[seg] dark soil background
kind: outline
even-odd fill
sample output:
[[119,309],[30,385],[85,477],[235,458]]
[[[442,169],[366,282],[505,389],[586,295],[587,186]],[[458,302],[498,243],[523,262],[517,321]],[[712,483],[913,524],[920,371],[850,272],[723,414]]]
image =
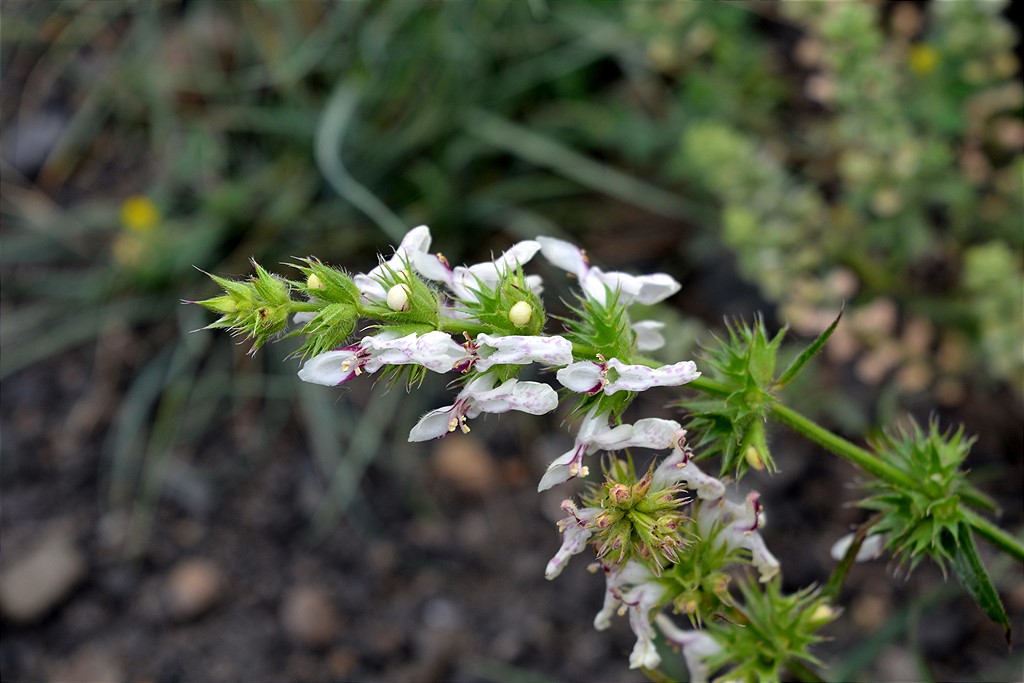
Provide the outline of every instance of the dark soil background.
[[[644,680],[627,666],[634,639],[624,618],[605,633],[591,627],[603,597],[603,577],[588,572],[584,553],[554,582],[543,579],[544,566],[561,543],[555,524],[570,487],[537,495],[536,484],[547,463],[571,445],[564,412],[542,418],[507,415],[476,420],[472,433],[429,444],[407,444],[404,437],[421,412],[448,402],[444,380],[433,376],[415,393],[375,386],[366,378],[343,390],[273,388],[297,383],[297,362],[269,349],[253,358],[225,334],[183,334],[180,315],[195,329],[210,321],[191,309],[148,324],[124,323],[96,308],[103,321],[96,336],[6,376],[0,388],[0,677],[5,681],[213,681],[298,680],[543,682]],[[979,549],[1011,614],[1016,651],[1008,652],[998,627],[989,622],[957,583],[926,561],[909,579],[883,560],[854,567],[843,598],[843,613],[818,651],[824,661],[860,680],[1023,680],[1024,580],[1022,569],[982,541]],[[778,427],[768,434],[781,471],[773,478],[753,473],[740,486],[761,490],[768,517],[765,540],[781,561],[786,590],[826,581],[834,565],[828,548],[867,515],[851,507],[860,478],[854,468]],[[773,311],[738,275],[725,251],[694,267],[678,257],[698,241],[689,226],[587,198],[572,225],[591,225],[583,240],[595,263],[617,270],[665,270],[685,284],[668,304],[682,316],[720,331],[723,317]],[[205,362],[220,357],[241,389],[216,400],[209,429],[189,435],[195,448],[143,463],[128,505],[111,504],[114,437],[124,406],[140,401],[132,382],[168,344],[202,344]],[[1024,523],[1024,407],[1017,392],[977,381],[959,405],[939,409],[925,396],[890,399],[823,357],[814,368],[819,394],[841,396],[858,415],[930,415],[979,437],[968,462],[979,486],[1002,506],[1001,527],[1018,534]],[[87,165],[52,195],[67,206],[88,197],[124,197],[153,169],[134,138],[115,138],[118,163]],[[4,264],[0,311],[7,320],[33,301],[18,284],[52,276],[68,287],[82,263]],[[336,461],[324,462],[310,410],[325,410],[365,441],[348,443]],[[517,234],[449,233],[469,263],[517,239]],[[679,417],[668,405],[678,393],[651,391],[631,409],[630,417]],[[149,413],[190,430],[198,406],[171,400]],[[39,166],[11,157],[4,145],[5,193],[16,176],[35,183]],[[387,240],[363,234],[361,260],[343,265],[366,270]],[[24,73],[5,71],[4,99],[18,99]],[[536,266],[545,275],[551,302],[565,289],[552,271]],[[167,293],[172,301],[197,295],[203,276],[198,272],[188,291]],[[5,354],[41,340],[25,337],[3,348]],[[49,118],[28,129],[45,139]],[[381,423],[375,430],[359,431],[370,414]],[[7,211],[0,234],[12,233]]]

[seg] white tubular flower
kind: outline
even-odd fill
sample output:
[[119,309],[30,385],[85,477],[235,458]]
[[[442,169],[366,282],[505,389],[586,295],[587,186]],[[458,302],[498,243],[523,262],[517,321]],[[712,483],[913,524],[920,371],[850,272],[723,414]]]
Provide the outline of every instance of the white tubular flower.
[[767,548],[757,529],[764,524],[763,511],[757,492],[750,492],[742,506],[721,498],[714,502],[708,501],[700,506],[697,518],[698,527],[705,535],[716,522],[722,525],[721,537],[729,547],[747,549],[751,554],[753,563],[760,573],[760,581],[764,583],[772,579],[780,570],[779,562]]
[[435,331],[419,336],[412,334],[397,339],[390,332],[363,338],[358,345],[353,345],[320,354],[308,360],[298,374],[303,381],[328,386],[337,386],[363,373],[373,373],[386,365],[420,365],[434,372],[442,373],[450,371],[456,362],[464,356],[464,349],[443,332]]
[[699,499],[706,500],[716,500],[722,498],[725,492],[725,486],[721,481],[703,472],[692,460],[689,456],[689,452],[682,447],[684,431],[671,456],[662,461],[656,469],[652,479],[652,488],[657,489],[667,488],[673,485],[682,483],[688,490],[695,491]]
[[[585,457],[599,450],[616,450],[632,446],[640,446],[652,448],[663,448],[663,446],[643,444],[644,434],[658,431],[651,421],[671,422],[675,429],[679,428],[678,423],[654,418],[638,421],[644,424],[643,433],[634,439],[635,425],[624,424],[613,427],[609,426],[609,413],[598,413],[595,407],[581,420],[574,447],[552,462],[538,485],[538,491],[543,491],[577,476],[587,476],[588,468],[582,464]],[[657,434],[647,437],[648,441],[657,438]]]
[[[855,557],[855,562],[863,562],[876,559],[881,556],[884,548],[885,536],[883,533],[878,535],[871,535],[866,538],[859,549]],[[831,547],[830,554],[833,560],[840,561],[844,558],[849,548],[853,541],[855,534],[851,533],[842,537]]]
[[443,373],[452,370],[455,364],[465,356],[464,348],[455,342],[448,334],[438,331],[433,331],[419,336],[412,334],[398,339],[388,340],[381,340],[377,337],[369,337],[363,340],[362,345],[376,356],[377,360],[384,365],[413,364],[420,365],[434,372]]
[[536,362],[551,366],[563,366],[572,362],[572,343],[567,339],[557,336],[548,337],[511,335],[507,336],[494,336],[480,333],[473,342],[476,358],[474,362],[475,367],[481,370],[485,370],[496,365],[507,364],[522,365]]
[[595,618],[594,625],[597,630],[604,630],[610,626],[612,614],[617,610],[621,613],[628,612],[630,625],[638,640],[630,656],[630,668],[656,668],[661,661],[653,642],[655,633],[651,623],[652,617],[651,613],[659,604],[665,595],[666,589],[646,567],[638,562],[631,560],[620,568],[605,565],[606,579],[605,601],[601,610]]
[[721,651],[721,645],[711,636],[704,631],[696,630],[684,630],[677,627],[665,614],[658,614],[655,618],[656,623],[667,641],[683,648],[683,653],[687,666],[691,683],[707,683],[711,672],[706,661]]
[[510,379],[495,388],[496,376],[489,373],[478,376],[466,384],[458,395],[453,405],[431,411],[424,415],[410,432],[408,440],[412,442],[421,441],[442,437],[458,428],[466,434],[471,430],[466,422],[482,413],[500,413],[516,410],[536,415],[544,414],[556,408],[558,402],[557,393],[546,384]]
[[[493,288],[508,271],[531,260],[540,248],[539,244],[532,240],[525,240],[515,244],[494,261],[480,263],[468,267],[462,266],[451,267],[441,254],[416,253],[414,266],[418,273],[428,279],[444,283],[457,300],[472,302],[478,300],[475,291],[482,284]],[[526,281],[531,290],[538,295],[542,288],[540,276],[527,276]]]
[[570,500],[564,500],[560,507],[567,512],[568,516],[558,522],[558,526],[563,535],[561,547],[547,565],[545,572],[545,577],[550,580],[558,576],[567,564],[570,558],[583,550],[592,533],[589,523],[600,513],[600,509],[587,507],[581,510]]
[[693,361],[685,361],[656,368],[652,368],[642,365],[632,365],[623,363],[615,358],[603,362],[581,361],[568,365],[557,372],[556,377],[561,384],[572,391],[594,395],[602,390],[607,396],[620,391],[639,392],[657,386],[678,386],[689,382],[700,376]]
[[428,227],[424,225],[412,229],[404,237],[392,257],[365,274],[358,274],[353,277],[353,281],[363,296],[372,301],[379,302],[386,302],[388,294],[381,281],[388,273],[388,268],[396,272],[404,271],[406,262],[416,263],[419,254],[426,254],[431,242],[431,235]]
[[605,304],[606,293],[608,289],[619,292],[619,302],[626,306],[635,302],[643,304],[653,304],[661,301],[675,293],[681,288],[680,284],[670,276],[662,273],[650,275],[634,276],[620,272],[604,272],[599,268],[590,266],[588,258],[583,250],[568,242],[550,237],[538,237],[536,241],[540,244],[541,252],[549,262],[576,276],[587,298]]
[[636,344],[637,351],[652,351],[662,348],[666,342],[665,338],[661,332],[665,326],[663,322],[652,320],[645,320],[634,323],[631,327],[637,335]]

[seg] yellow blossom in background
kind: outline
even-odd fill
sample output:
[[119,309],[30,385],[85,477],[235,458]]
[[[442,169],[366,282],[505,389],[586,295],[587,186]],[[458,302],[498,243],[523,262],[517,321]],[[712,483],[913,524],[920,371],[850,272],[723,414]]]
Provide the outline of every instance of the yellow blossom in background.
[[926,75],[934,71],[938,65],[940,57],[938,51],[930,45],[926,44],[916,44],[910,50],[908,60],[911,71],[920,76]]
[[120,216],[122,225],[125,229],[138,233],[149,233],[159,222],[161,217],[158,208],[147,196],[135,195],[124,200],[121,206]]

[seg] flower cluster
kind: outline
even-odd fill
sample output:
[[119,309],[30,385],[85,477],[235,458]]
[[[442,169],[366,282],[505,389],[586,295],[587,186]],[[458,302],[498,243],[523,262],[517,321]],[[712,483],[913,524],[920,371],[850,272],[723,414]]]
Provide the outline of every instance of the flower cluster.
[[[412,384],[429,372],[454,375],[458,390],[451,404],[428,411],[409,431],[408,441],[422,442],[470,430],[469,421],[484,413],[523,412],[539,416],[557,409],[560,393],[547,383],[521,378],[522,371],[533,363],[551,369],[564,397],[574,404],[579,417],[572,447],[551,462],[537,485],[540,491],[590,476],[589,457],[602,452],[603,484],[589,481],[578,503],[569,497],[561,505],[567,516],[558,523],[563,542],[546,567],[547,579],[557,578],[571,558],[591,546],[606,581],[605,602],[594,622],[597,629],[607,628],[614,613],[627,614],[636,639],[629,666],[655,668],[661,661],[655,645],[656,624],[669,641],[683,646],[695,680],[707,669],[706,656],[717,651],[719,635],[682,635],[663,612],[668,608],[699,626],[715,615],[727,620],[743,608],[728,595],[732,568],[751,564],[766,583],[779,573],[779,564],[758,533],[765,519],[759,495],[751,491],[741,504],[729,500],[725,482],[704,472],[695,462],[685,429],[676,420],[648,417],[627,421],[624,416],[638,394],[653,388],[682,386],[701,377],[693,360],[662,365],[642,355],[665,344],[659,321],[631,319],[630,306],[655,304],[676,293],[681,287],[669,274],[638,275],[606,271],[591,265],[585,251],[565,241],[546,237],[521,241],[493,260],[468,266],[452,266],[442,254],[430,252],[431,234],[425,225],[410,230],[391,255],[367,272],[351,275],[308,258],[295,265],[305,279],[293,281],[260,269],[250,282],[216,279],[226,294],[200,303],[222,315],[213,325],[253,338],[255,348],[284,332],[290,320],[305,341],[299,353],[305,360],[298,374],[301,380],[335,388],[366,374],[405,375]],[[573,278],[578,290],[561,334],[546,334],[541,278],[522,269],[538,254]],[[632,459],[635,448],[656,454],[639,477]],[[761,436],[742,445],[767,452]],[[367,323],[358,337],[352,338],[360,320]],[[761,355],[774,353],[775,345],[768,344]],[[743,367],[759,365],[757,354]]]

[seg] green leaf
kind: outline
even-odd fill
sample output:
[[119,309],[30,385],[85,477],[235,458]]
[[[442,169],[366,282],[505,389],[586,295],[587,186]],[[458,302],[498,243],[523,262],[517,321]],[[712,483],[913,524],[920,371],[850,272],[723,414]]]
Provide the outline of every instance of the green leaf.
[[965,522],[957,526],[955,539],[950,533],[945,535],[944,540],[953,559],[952,566],[960,581],[971,594],[979,606],[989,618],[1001,626],[1008,646],[1011,642],[1011,627],[1007,614],[987,572],[980,560],[969,526]]
[[842,308],[832,324],[818,336],[793,362],[777,381],[775,386],[780,388],[789,383],[817,353],[821,350],[836,328],[843,314]]

